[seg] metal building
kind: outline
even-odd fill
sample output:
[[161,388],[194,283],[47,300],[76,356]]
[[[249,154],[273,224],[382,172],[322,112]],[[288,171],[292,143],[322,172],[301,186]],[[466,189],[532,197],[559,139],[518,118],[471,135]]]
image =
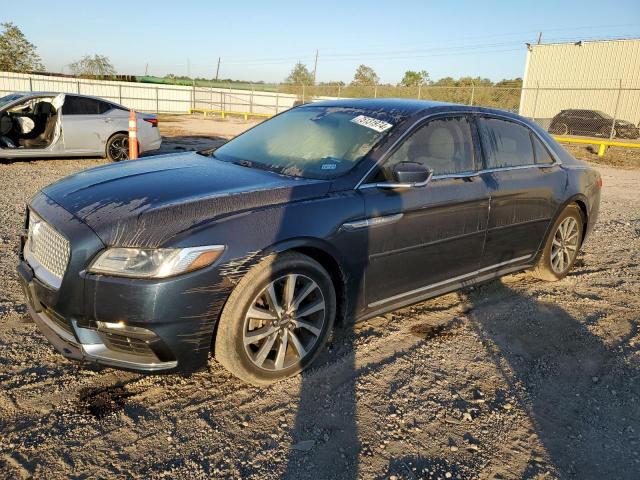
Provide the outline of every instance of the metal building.
[[519,111],[521,115],[535,119],[545,126],[550,122],[551,118],[564,109],[582,109],[599,110],[617,119],[630,121],[635,124],[640,123],[640,39],[629,39],[625,40],[585,41],[566,43],[529,45],[528,49]]

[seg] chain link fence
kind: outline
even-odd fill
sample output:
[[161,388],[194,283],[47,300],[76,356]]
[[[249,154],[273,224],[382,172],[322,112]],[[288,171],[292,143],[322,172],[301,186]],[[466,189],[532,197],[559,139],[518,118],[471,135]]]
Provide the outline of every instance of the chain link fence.
[[250,85],[246,88],[236,88],[231,84],[226,88],[170,85],[66,78],[0,72],[0,95],[21,91],[53,91],[98,96],[140,111],[163,113],[184,113],[196,110],[266,116],[274,115],[301,103],[342,98],[406,98],[446,102],[495,108],[518,113],[534,120],[555,135],[571,135],[615,139],[638,139],[640,135],[640,87],[619,84],[617,88],[565,87],[561,88],[538,85],[526,88],[503,86],[464,86],[452,87],[431,85],[410,87],[386,85],[330,85],[308,86],[284,84]]

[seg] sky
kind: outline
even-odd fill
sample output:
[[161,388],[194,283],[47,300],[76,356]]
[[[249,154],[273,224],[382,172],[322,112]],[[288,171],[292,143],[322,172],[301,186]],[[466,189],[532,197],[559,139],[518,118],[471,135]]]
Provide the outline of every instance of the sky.
[[120,0],[99,1],[81,0],[1,0],[0,22],[13,21],[37,48],[48,71],[69,73],[68,64],[87,54],[107,55],[120,74],[164,76],[170,74],[215,78],[217,61],[221,57],[220,78],[273,82],[283,81],[298,60],[313,70],[315,55],[318,50],[317,81],[351,81],[358,65],[365,64],[373,67],[383,83],[398,83],[406,70],[426,70],[434,80],[444,77],[477,76],[498,80],[523,76],[526,53],[525,42],[536,43],[539,31],[544,42],[640,37],[640,2],[636,0],[615,0],[615,15],[607,13],[606,2],[592,0],[466,1],[383,1],[268,1],[216,2],[212,1]]

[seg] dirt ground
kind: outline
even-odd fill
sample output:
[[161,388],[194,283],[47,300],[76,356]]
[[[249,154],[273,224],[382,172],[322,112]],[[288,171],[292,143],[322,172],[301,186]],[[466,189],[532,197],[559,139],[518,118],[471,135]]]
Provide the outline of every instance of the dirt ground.
[[[241,478],[264,479],[289,478],[389,479],[456,478],[504,479],[519,478],[639,478],[640,462],[640,170],[598,166],[604,181],[600,221],[585,245],[573,273],[558,283],[543,283],[523,273],[415,305],[336,332],[329,348],[312,371],[264,389],[249,387],[229,375],[212,359],[207,370],[188,376],[148,376],[68,362],[55,353],[33,324],[25,322],[25,304],[14,272],[25,203],[41,187],[74,171],[103,164],[105,160],[53,160],[0,164],[0,478],[123,478],[142,479]],[[166,152],[208,145],[247,128],[245,122],[168,118],[161,122]]]

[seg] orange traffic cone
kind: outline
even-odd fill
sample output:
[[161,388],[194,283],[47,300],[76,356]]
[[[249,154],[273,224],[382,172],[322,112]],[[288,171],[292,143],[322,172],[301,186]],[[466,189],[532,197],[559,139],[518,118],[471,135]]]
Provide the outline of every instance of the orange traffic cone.
[[129,159],[133,160],[138,158],[138,152],[137,129],[137,119],[135,111],[132,108],[130,111],[128,132],[129,138]]

